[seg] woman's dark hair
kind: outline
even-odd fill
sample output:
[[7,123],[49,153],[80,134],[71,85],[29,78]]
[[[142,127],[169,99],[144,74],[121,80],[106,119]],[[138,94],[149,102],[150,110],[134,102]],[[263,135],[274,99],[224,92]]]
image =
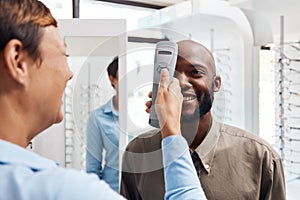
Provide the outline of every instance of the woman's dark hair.
[[46,27],[52,25],[57,27],[57,22],[50,12],[50,10],[42,3],[36,0],[0,0],[0,51],[2,51],[5,47],[8,42],[13,39],[17,39],[21,41],[23,45],[24,51],[25,49],[35,62],[40,56],[39,46],[41,38],[43,34],[42,27]]

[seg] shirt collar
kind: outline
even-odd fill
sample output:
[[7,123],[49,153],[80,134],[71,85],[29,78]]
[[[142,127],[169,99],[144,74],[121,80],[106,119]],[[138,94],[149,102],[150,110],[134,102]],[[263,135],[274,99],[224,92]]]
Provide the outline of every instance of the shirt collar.
[[14,144],[0,139],[0,150],[1,148],[0,155],[0,163],[9,164],[13,164],[22,165],[30,168],[37,171],[47,169],[54,168],[58,167],[56,163],[53,161],[46,158],[40,156],[33,152],[32,152]]
[[116,116],[119,116],[118,112],[114,109],[113,102],[113,98],[115,97],[113,97],[104,105],[103,106],[104,113],[111,113]]
[[205,170],[206,170],[207,173],[210,173],[210,171],[214,156],[217,145],[219,139],[220,133],[220,129],[222,125],[218,122],[216,120],[212,119],[212,124],[210,129],[208,133],[203,141],[195,150],[201,160]]

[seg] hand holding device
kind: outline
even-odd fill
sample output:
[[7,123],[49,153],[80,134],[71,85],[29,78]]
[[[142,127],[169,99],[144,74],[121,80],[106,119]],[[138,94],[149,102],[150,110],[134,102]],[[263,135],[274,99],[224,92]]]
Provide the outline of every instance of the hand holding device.
[[155,52],[154,65],[153,81],[152,96],[152,104],[150,110],[149,124],[154,127],[160,128],[159,123],[155,109],[155,104],[160,78],[160,71],[165,68],[168,70],[169,74],[169,79],[170,83],[174,74],[176,64],[177,56],[177,44],[173,42],[169,41],[162,41],[157,43]]

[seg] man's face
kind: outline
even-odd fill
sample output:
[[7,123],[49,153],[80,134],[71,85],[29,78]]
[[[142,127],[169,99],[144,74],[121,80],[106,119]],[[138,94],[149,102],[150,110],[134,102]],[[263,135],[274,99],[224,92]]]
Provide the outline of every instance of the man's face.
[[175,77],[179,79],[181,89],[183,96],[182,115],[181,117],[183,122],[200,119],[199,118],[209,112],[212,106],[213,99],[214,85],[214,79],[215,73],[214,68],[213,61],[211,57],[205,49],[201,48],[193,43],[192,44],[183,42],[178,44],[178,55],[176,67]]
[[119,88],[118,83],[118,69],[116,72],[116,77],[110,76],[110,79],[111,83],[114,87],[114,88],[118,94],[118,86]]
[[30,72],[31,80],[30,89],[33,105],[36,108],[31,108],[40,114],[38,115],[42,117],[45,122],[51,124],[60,122],[63,118],[62,105],[62,100],[63,92],[67,83],[71,78],[73,74],[72,74],[67,63],[66,48],[59,35],[58,29],[53,26],[50,26],[43,29],[44,32],[41,41],[39,48],[40,48],[41,56],[40,63],[35,65],[31,68]]

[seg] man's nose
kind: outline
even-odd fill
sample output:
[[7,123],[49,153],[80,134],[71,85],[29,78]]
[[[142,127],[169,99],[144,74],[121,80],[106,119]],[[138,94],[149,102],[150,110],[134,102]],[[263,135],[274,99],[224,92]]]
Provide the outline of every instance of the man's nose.
[[179,82],[181,88],[190,87],[191,85],[189,82],[188,75],[187,77],[186,73],[177,71],[175,71],[174,76],[176,78],[180,81]]

